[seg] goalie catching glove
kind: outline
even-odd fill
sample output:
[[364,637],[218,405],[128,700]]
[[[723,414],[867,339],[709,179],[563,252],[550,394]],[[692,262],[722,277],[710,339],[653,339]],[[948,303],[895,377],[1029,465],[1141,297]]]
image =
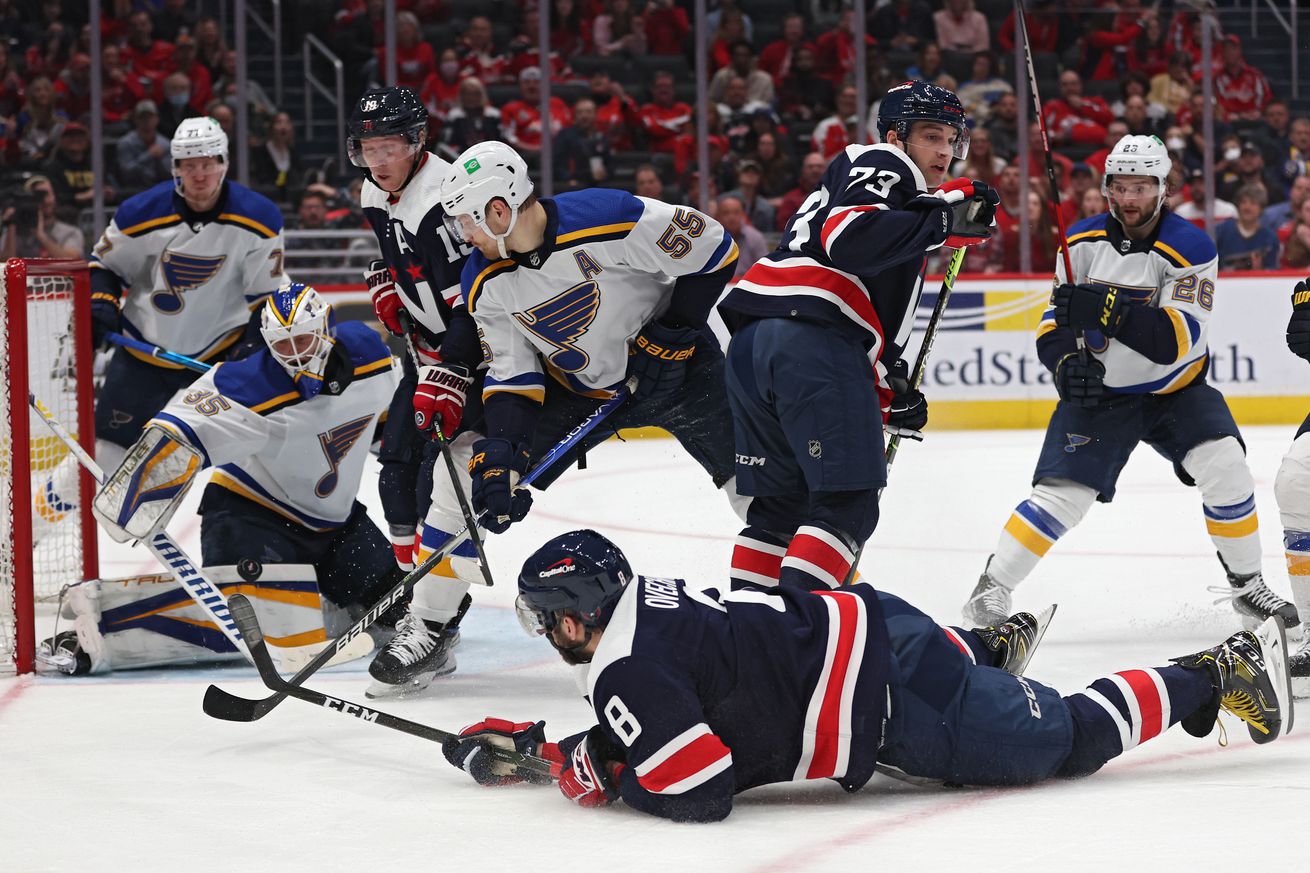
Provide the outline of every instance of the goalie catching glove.
[[995,229],[996,208],[1000,202],[999,194],[990,186],[983,182],[961,178],[945,183],[933,193],[920,195],[906,203],[906,208],[924,210],[935,209],[941,211],[942,230],[945,236],[944,247],[957,248],[981,244],[990,240]]
[[[452,765],[468,773],[478,784],[489,787],[497,787],[525,781],[536,784],[548,784],[559,771],[565,760],[557,744],[546,742],[543,721],[532,723],[516,723],[503,719],[488,717],[482,721],[461,730],[458,737],[446,740],[442,745],[443,754]],[[493,755],[488,746],[494,746],[526,755],[533,755],[552,762],[552,774],[546,774],[501,760]]]
[[128,452],[120,466],[108,477],[93,501],[93,513],[116,542],[127,542],[146,539],[165,527],[185,495],[196,474],[203,466],[200,454],[158,426],[149,426]]
[[452,438],[460,425],[468,391],[472,380],[467,368],[457,364],[441,363],[442,364],[420,367],[418,383],[413,398],[414,420],[419,432],[429,433],[438,427],[446,439]]

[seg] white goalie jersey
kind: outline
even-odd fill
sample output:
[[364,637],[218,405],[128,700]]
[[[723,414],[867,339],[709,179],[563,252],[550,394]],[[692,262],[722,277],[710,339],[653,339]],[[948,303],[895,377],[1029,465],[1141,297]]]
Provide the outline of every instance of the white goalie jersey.
[[[1063,262],[1057,262],[1055,284],[1070,282],[1115,289],[1128,295],[1131,305],[1151,308],[1164,317],[1149,321],[1150,330],[1137,330],[1130,336],[1122,329],[1114,339],[1095,331],[1086,331],[1086,347],[1106,368],[1104,384],[1111,392],[1170,394],[1204,377],[1208,362],[1207,333],[1217,282],[1217,254],[1214,244],[1201,230],[1172,212],[1165,211],[1153,236],[1141,241],[1126,239],[1118,222],[1107,213],[1082,220],[1070,228],[1068,242],[1074,277],[1066,280]],[[1040,351],[1045,342],[1059,341],[1055,320],[1053,310],[1046,311],[1036,333]]]
[[[119,208],[95,248],[90,262],[93,300],[106,300],[120,306],[126,335],[202,360],[212,360],[240,339],[256,306],[270,293],[288,281],[283,268],[282,216],[269,199],[231,181],[213,211],[203,216],[191,215],[169,180],[127,200]],[[129,352],[152,365],[176,368],[142,353]]]
[[391,354],[373,330],[358,321],[338,325],[334,350],[325,373],[326,387],[309,401],[303,398],[296,385],[266,349],[237,362],[222,363],[179,392],[148,425],[162,428],[200,454],[204,466],[214,468],[212,482],[316,532],[336,528],[349,519],[359,488],[370,443],[380,416],[385,412],[400,379]]
[[627,369],[629,344],[648,322],[666,312],[677,277],[713,273],[737,258],[736,244],[720,224],[689,207],[679,207],[613,190],[593,189],[566,193],[544,203],[548,218],[544,244],[539,250],[491,262],[475,251],[464,269],[463,284],[468,311],[475,317],[488,369],[483,398],[499,392],[516,393],[538,401],[544,397],[546,373],[577,393],[605,398],[623,382]]

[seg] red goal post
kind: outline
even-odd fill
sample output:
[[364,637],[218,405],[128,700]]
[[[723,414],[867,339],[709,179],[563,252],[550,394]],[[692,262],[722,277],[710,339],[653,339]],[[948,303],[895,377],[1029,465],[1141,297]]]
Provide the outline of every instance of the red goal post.
[[57,600],[62,586],[98,576],[97,529],[90,510],[95,485],[67,449],[28,408],[28,393],[35,394],[90,452],[94,452],[93,379],[94,357],[90,339],[90,284],[87,263],[80,260],[10,259],[0,275],[0,414],[4,417],[0,439],[0,671],[32,672],[36,646],[35,619],[37,602]]

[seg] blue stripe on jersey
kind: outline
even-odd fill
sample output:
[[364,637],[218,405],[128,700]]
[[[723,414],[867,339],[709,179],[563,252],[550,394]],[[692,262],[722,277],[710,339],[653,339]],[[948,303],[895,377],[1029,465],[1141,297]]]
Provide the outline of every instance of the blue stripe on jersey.
[[1306,532],[1286,530],[1284,538],[1284,546],[1286,551],[1305,552],[1310,552],[1310,532]]
[[1026,500],[1016,507],[1016,512],[1033,525],[1044,534],[1052,539],[1057,539],[1063,536],[1068,530],[1055,518],[1039,506]]
[[389,350],[376,331],[359,321],[348,321],[337,324],[334,337],[338,344],[344,344],[353,364],[357,368],[391,356]]
[[267,502],[270,508],[288,515],[306,527],[320,531],[340,527],[346,519],[336,521],[319,518],[303,512],[279,500],[273,496],[247,473],[234,464],[225,464],[215,468],[235,480],[242,486],[247,488],[262,500]]
[[286,372],[273,358],[267,348],[261,348],[244,359],[223,363],[214,374],[214,383],[219,392],[229,399],[252,409],[289,393],[299,395],[293,382]]
[[614,189],[587,189],[579,191],[565,192],[553,197],[558,217],[557,236],[611,225],[637,222],[642,217],[645,207],[641,200],[625,191]]
[[544,388],[545,384],[544,375],[540,373],[525,373],[503,380],[499,380],[487,375],[484,382],[487,390],[498,386],[509,387],[535,387]]
[[[174,184],[171,179],[162,182],[124,201],[115,212],[114,223],[126,234],[146,232],[155,227],[173,224],[181,220],[176,214],[174,199]],[[171,217],[177,221],[148,224]]]
[[268,198],[236,182],[227,182],[228,191],[224,215],[237,219],[237,223],[266,237],[274,236],[282,230],[284,222],[280,209]]
[[1217,520],[1224,520],[1241,518],[1251,513],[1255,508],[1254,495],[1238,503],[1225,506],[1213,506],[1203,505],[1204,514],[1209,518]]
[[[1217,251],[1214,243],[1206,233],[1195,225],[1172,212],[1166,211],[1157,234],[1157,243],[1165,245],[1187,262],[1179,266],[1199,266],[1217,258]],[[1158,246],[1153,250],[1166,256],[1169,260],[1176,261]]]
[[713,253],[707,260],[705,265],[696,274],[703,274],[711,272],[718,268],[722,269],[721,262],[733,245],[734,241],[730,234],[725,230],[723,240]]
[[1182,364],[1164,376],[1150,382],[1124,386],[1110,386],[1111,391],[1122,393],[1151,393],[1167,386],[1187,369],[1195,365],[1199,359],[1193,358]]
[[1201,334],[1201,326],[1198,320],[1194,317],[1186,312],[1179,311],[1183,318],[1188,328],[1191,344],[1194,345],[1198,342]]
[[1109,213],[1103,213],[1080,220],[1067,229],[1067,235],[1071,237],[1084,232],[1096,230],[1103,230],[1109,217]]
[[201,453],[205,467],[212,466],[210,457],[205,446],[191,426],[181,419],[169,413],[162,411],[155,415],[154,419],[166,423],[180,432],[185,438],[189,445]]

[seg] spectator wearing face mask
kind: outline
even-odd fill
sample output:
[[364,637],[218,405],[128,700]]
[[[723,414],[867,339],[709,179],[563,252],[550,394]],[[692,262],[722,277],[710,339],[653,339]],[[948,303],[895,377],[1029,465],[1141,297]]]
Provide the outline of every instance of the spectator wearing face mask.
[[160,108],[160,131],[170,139],[180,123],[187,118],[198,117],[201,113],[191,106],[191,85],[189,77],[179,71],[167,76],[162,82],[163,103]]

